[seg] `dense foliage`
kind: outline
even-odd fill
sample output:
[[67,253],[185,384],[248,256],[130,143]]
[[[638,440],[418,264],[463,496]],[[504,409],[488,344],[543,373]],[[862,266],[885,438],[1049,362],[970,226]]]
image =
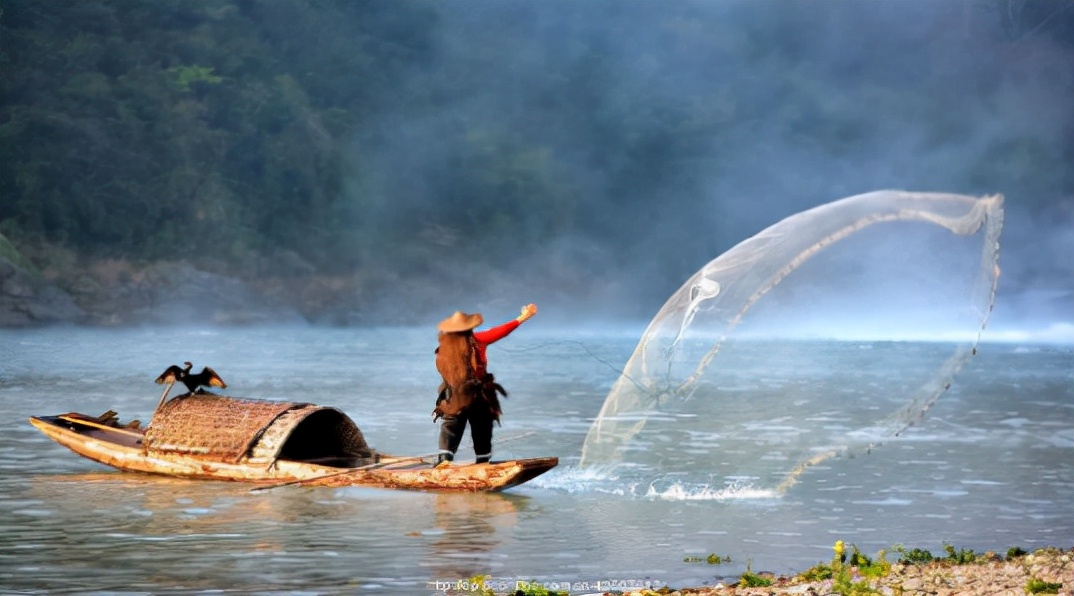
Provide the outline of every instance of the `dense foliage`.
[[[451,2],[351,0],[3,0],[0,124],[0,232],[18,243],[49,242],[89,254],[136,259],[175,258],[214,259],[240,268],[253,255],[295,254],[325,272],[389,266],[416,274],[438,258],[480,254],[481,261],[500,266],[569,238],[597,238],[610,261],[651,258],[675,280],[770,222],[813,204],[885,186],[969,192],[1021,192],[1036,213],[1074,191],[1074,136],[1068,111],[1057,110],[1046,126],[998,123],[994,116],[1017,106],[1019,84],[1045,103],[1070,88],[1069,72],[1074,15],[1063,0],[1032,3],[973,1],[945,4],[919,22],[900,22],[903,33],[884,37],[904,7],[844,2],[820,9],[808,2],[649,3],[645,2]],[[859,51],[832,49],[834,32]],[[958,23],[966,30],[956,35],[946,27]]]
[[[423,38],[434,17],[424,5],[347,1],[317,6],[294,2],[170,1],[125,0],[4,2],[3,25],[3,231],[14,237],[37,236],[90,252],[153,258],[193,252],[226,258],[279,245],[316,255],[334,241],[341,204],[341,152],[367,113],[397,100],[392,74],[427,53]],[[403,19],[407,27],[392,26]]]

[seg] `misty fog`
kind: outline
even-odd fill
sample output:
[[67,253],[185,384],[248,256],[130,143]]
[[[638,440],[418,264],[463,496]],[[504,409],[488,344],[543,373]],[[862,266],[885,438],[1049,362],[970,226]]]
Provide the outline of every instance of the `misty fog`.
[[[207,154],[203,161],[179,160],[198,182],[190,186],[161,166],[168,188],[128,192],[150,206],[124,198],[119,182],[81,197],[80,213],[101,214],[102,230],[121,233],[102,213],[143,221],[162,236],[142,247],[137,230],[108,239],[87,215],[57,233],[62,214],[45,212],[40,197],[69,197],[71,188],[43,196],[40,179],[5,168],[3,230],[7,236],[72,241],[75,229],[91,235],[75,248],[129,257],[127,246],[155,257],[228,260],[240,271],[250,252],[294,251],[306,268],[333,274],[357,271],[371,280],[349,299],[371,321],[431,322],[454,310],[483,311],[490,320],[511,317],[525,302],[537,302],[546,322],[579,325],[602,320],[646,321],[699,266],[790,214],[878,188],[1006,196],[995,327],[1012,329],[1074,323],[1074,4],[1071,0],[842,0],[566,1],[481,0],[391,3],[228,0],[163,7],[153,23],[166,33],[136,46],[124,22],[146,18],[145,3],[99,1],[72,7],[50,2],[7,2],[0,20],[19,36],[6,35],[4,94],[14,99],[47,78],[56,61],[32,68],[22,46],[34,31],[60,31],[64,19],[82,19],[73,28],[114,39],[98,60],[109,85],[72,79],[94,101],[106,95],[120,116],[95,111],[71,120],[72,138],[91,138],[87,169],[118,163],[108,126],[132,112],[119,94],[125,71],[182,77],[171,114],[134,127],[207,122],[207,144],[162,149],[162,156]],[[3,153],[10,164],[46,135],[21,137],[13,124]],[[265,122],[275,97],[299,97]],[[133,177],[148,167],[134,160],[124,174]],[[56,49],[70,61],[80,48]]]
[[[1031,318],[1070,320],[1074,315],[1074,188],[1071,173],[1074,126],[1074,40],[1042,21],[1004,30],[1004,11],[1020,9],[1018,2],[738,2],[473,2],[449,5],[437,27],[435,59],[412,73],[417,90],[428,70],[450,70],[461,83],[428,114],[381,114],[374,142],[355,140],[356,165],[386,201],[382,210],[365,214],[365,226],[398,225],[400,218],[436,237],[439,221],[422,219],[422,207],[450,191],[437,184],[455,167],[482,167],[482,160],[462,161],[468,137],[494,133],[547,151],[562,166],[553,174],[568,181],[569,197],[504,196],[523,220],[529,203],[556,200],[582,215],[578,233],[545,238],[539,254],[517,254],[506,271],[490,272],[487,282],[461,298],[464,306],[584,298],[582,309],[648,316],[698,267],[738,242],[792,213],[852,194],[885,188],[1007,195],[1007,216],[1000,261],[1003,269],[996,320],[1015,324]],[[1051,26],[1073,22],[1070,1],[1038,4]],[[481,210],[474,210],[470,229],[440,229],[440,234],[482,233]],[[631,135],[618,137],[623,119],[636,123]],[[599,151],[611,143],[624,150],[612,157]],[[494,246],[510,253],[513,239],[507,236]]]

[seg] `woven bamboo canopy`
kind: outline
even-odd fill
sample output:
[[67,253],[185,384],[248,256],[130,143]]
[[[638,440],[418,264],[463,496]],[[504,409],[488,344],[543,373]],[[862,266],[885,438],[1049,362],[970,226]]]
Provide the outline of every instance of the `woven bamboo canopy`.
[[356,424],[345,414],[334,408],[299,402],[277,402],[226,397],[209,394],[185,394],[168,401],[155,414],[147,429],[144,445],[148,454],[178,453],[200,455],[213,460],[236,462],[270,462],[280,459],[307,461],[337,458],[367,458],[374,454]]

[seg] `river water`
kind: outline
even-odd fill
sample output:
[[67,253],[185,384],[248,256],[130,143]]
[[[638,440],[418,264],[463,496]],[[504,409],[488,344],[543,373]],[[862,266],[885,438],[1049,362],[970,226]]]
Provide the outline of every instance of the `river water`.
[[[412,456],[435,451],[437,429],[429,415],[438,379],[433,364],[434,334],[426,329],[266,327],[234,329],[52,329],[0,333],[0,593],[125,592],[129,594],[195,591],[434,594],[481,574],[496,588],[513,588],[516,580],[579,592],[657,585],[703,585],[734,577],[746,569],[791,573],[829,559],[836,539],[855,544],[868,556],[900,544],[941,554],[945,544],[978,550],[1074,545],[1074,346],[985,342],[920,424],[876,448],[812,466],[786,492],[777,492],[740,458],[735,476],[713,475],[715,461],[727,461],[726,443],[793,431],[799,434],[819,431],[809,415],[767,426],[772,411],[721,413],[719,406],[695,414],[674,475],[660,475],[659,459],[643,460],[612,471],[577,467],[586,433],[641,331],[570,333],[525,328],[490,349],[491,368],[511,393],[496,437],[495,458],[559,456],[561,467],[525,485],[500,494],[438,494],[371,489],[287,487],[255,494],[242,484],[182,480],[121,473],[77,456],[46,438],[26,422],[30,415],[116,410],[124,421],[149,415],[161,394],[152,380],[169,365],[188,360],[213,367],[229,384],[229,395],[310,402],[338,407],[355,419],[374,448]],[[809,353],[867,350],[870,362],[892,362],[888,376],[897,378],[903,352],[929,349],[897,342],[816,343]],[[835,392],[815,397],[818,411],[842,407]],[[711,553],[732,559],[713,566],[704,560]],[[472,457],[467,437],[459,458]]]

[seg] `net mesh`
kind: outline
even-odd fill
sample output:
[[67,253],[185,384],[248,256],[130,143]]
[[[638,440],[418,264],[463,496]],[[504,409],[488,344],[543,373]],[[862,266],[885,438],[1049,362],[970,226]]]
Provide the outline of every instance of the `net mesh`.
[[[797,416],[824,415],[797,405],[811,400],[809,392],[822,388],[848,392],[839,431],[808,439],[795,430],[776,434],[769,449],[752,450],[742,457],[778,459],[782,472],[791,474],[854,443],[873,443],[880,437],[896,435],[923,415],[974,351],[992,308],[998,276],[998,241],[1003,221],[1003,196],[974,197],[956,194],[879,191],[839,200],[793,215],[747,239],[702,267],[672,295],[651,321],[586,436],[581,465],[605,465],[628,461],[654,442],[633,440],[641,433],[678,432],[677,444],[690,439],[681,432],[710,433],[732,423],[749,426],[751,419],[765,419],[757,407],[783,408]],[[843,334],[896,339],[916,329],[918,336],[950,340],[946,355],[930,350],[919,359],[933,363],[927,371],[870,389],[869,367],[853,363],[853,354],[837,361],[802,343],[772,342],[777,338],[818,339]],[[736,387],[757,384],[779,361],[812,362],[825,384],[796,371],[766,396],[764,388],[739,396],[756,403],[736,403]],[[832,383],[831,375],[856,377],[843,384]],[[857,405],[868,412],[855,418],[849,405]],[[743,462],[731,462],[727,470],[743,469]]]

